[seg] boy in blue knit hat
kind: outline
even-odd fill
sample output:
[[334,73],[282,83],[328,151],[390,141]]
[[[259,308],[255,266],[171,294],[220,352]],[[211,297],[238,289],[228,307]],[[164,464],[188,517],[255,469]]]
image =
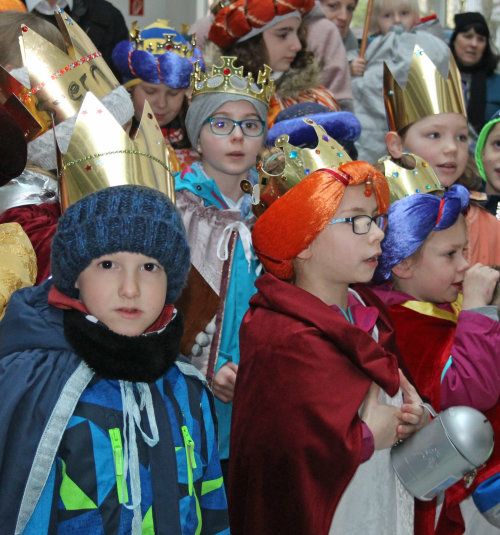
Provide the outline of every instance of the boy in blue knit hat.
[[68,208],[59,221],[52,247],[52,278],[40,286],[15,293],[0,328],[0,413],[3,424],[0,431],[0,524],[4,533],[79,533],[90,534],[193,533],[228,534],[227,508],[217,449],[212,396],[202,376],[190,364],[177,359],[183,321],[172,305],[184,286],[191,261],[182,220],[168,197],[152,188],[127,185],[103,189],[85,197]]

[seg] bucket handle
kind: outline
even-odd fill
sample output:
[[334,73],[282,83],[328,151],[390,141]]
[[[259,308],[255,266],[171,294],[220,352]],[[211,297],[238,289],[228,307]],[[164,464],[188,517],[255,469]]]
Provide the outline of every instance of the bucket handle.
[[433,418],[436,418],[438,415],[431,405],[428,403],[423,402],[419,404],[419,405],[428,410],[429,414],[430,413]]

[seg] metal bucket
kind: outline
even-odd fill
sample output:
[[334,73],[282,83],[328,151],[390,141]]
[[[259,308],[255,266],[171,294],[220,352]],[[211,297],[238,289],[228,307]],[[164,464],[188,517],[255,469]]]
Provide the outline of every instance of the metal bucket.
[[394,446],[391,450],[391,458],[394,470],[405,487],[414,497],[425,501],[433,499],[436,495],[461,479],[468,473],[482,465],[492,453],[494,442],[493,429],[486,417],[478,410],[463,406],[452,407],[437,415],[429,404],[422,405],[430,411],[434,418],[431,422],[406,440]]

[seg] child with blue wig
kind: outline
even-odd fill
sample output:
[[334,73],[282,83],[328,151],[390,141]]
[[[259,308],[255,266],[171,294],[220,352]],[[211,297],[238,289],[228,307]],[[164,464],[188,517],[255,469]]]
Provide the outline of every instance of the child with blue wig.
[[134,26],[130,34],[131,41],[122,41],[115,46],[112,57],[115,66],[120,72],[124,80],[124,85],[131,93],[135,111],[135,123],[132,127],[136,126],[142,114],[144,100],[148,101],[167,141],[175,150],[174,167],[178,170],[198,159],[198,154],[190,145],[184,124],[184,119],[188,104],[187,99],[193,65],[198,61],[203,67],[203,61],[200,50],[195,46],[195,41],[188,42],[179,32],[168,26],[168,21],[160,19],[141,31]]
[[[375,278],[384,282],[375,288],[375,292],[384,302],[395,325],[396,339],[404,360],[422,396],[427,398],[437,410],[457,405],[467,405],[487,413],[498,434],[498,402],[500,390],[500,324],[497,306],[492,304],[496,284],[500,276],[498,271],[478,263],[470,267],[465,257],[468,241],[465,216],[469,201],[469,193],[463,186],[453,185],[442,197],[432,194],[413,194],[395,202],[389,208],[387,229]],[[498,458],[494,456],[480,473],[470,488],[455,485],[447,494],[444,509],[437,528],[447,517],[446,508],[460,504],[475,488],[479,482],[498,471]],[[475,509],[461,506],[465,524],[477,526],[483,524],[491,528]],[[435,512],[431,509],[431,531],[421,530],[414,533],[434,533]]]

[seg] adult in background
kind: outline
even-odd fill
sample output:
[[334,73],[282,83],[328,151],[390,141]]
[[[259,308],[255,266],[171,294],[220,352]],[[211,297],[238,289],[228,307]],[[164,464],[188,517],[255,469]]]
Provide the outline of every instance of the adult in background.
[[350,69],[351,76],[363,76],[366,65],[366,60],[359,57],[359,45],[358,40],[350,28],[355,8],[358,4],[358,0],[321,0],[321,5],[328,19],[336,25],[341,35]]
[[490,32],[486,21],[481,13],[475,12],[467,12],[454,15],[455,29],[450,39],[450,47],[460,70],[465,89],[465,97],[469,122],[478,133],[484,125],[500,106],[500,75],[495,72],[500,57],[495,54],[490,43]]

